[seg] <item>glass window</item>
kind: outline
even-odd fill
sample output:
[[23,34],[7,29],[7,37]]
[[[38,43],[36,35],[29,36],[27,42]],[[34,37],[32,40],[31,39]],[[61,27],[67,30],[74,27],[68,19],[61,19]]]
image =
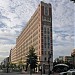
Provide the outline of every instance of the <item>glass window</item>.
[[43,56],[43,52],[42,50],[42,54]]
[[44,47],[46,48],[46,43],[44,43]]
[[46,35],[46,27],[44,27],[44,32]]
[[73,72],[72,75],[75,75],[75,72]]
[[46,61],[47,60],[45,56],[44,60]]
[[46,52],[45,50],[45,54],[46,56]]
[[49,28],[47,28],[47,32],[49,35]]
[[44,11],[46,16],[47,14],[48,16],[49,10],[48,11],[49,8],[48,7],[44,7],[45,11]]
[[44,36],[44,43],[46,43],[46,36]]
[[48,43],[48,49],[50,47],[50,43]]
[[43,16],[43,20],[46,20],[46,18],[47,17]]
[[51,16],[49,19],[50,23],[51,21]]

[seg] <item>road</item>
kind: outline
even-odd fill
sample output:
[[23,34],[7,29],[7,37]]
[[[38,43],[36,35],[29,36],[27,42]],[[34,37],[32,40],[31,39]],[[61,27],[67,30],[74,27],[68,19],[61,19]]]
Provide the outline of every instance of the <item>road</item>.
[[[7,73],[3,73],[0,69],[0,75],[31,75],[24,72],[20,73],[22,72],[17,72]],[[31,74],[34,75],[42,75],[40,74]],[[58,74],[50,74],[53,75],[60,75]],[[41,74],[44,75],[49,75],[47,74]]]
[[[26,74],[16,73],[0,73],[0,75],[30,75],[30,74]],[[33,75],[42,75],[40,74],[32,74]],[[53,75],[60,75],[58,74],[50,74]],[[49,75],[47,74],[41,74],[44,75]]]

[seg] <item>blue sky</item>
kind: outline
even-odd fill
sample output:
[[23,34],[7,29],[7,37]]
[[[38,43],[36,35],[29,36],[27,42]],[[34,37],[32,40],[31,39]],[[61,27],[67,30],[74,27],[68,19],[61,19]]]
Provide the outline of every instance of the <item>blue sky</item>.
[[[14,47],[15,45],[17,36],[19,35],[22,30],[22,29],[26,24],[30,18],[33,14],[41,0],[0,0],[0,61],[4,58],[8,56],[9,56],[10,49]],[[75,19],[75,5],[72,1],[68,0],[43,0],[44,2],[51,3],[52,5],[52,15],[53,31],[53,48],[54,58],[60,56],[66,55],[70,55],[72,51],[75,47],[74,44],[75,46],[74,41],[75,43],[75,38],[74,34],[75,36],[74,30],[75,26],[74,28],[75,22],[74,23]]]

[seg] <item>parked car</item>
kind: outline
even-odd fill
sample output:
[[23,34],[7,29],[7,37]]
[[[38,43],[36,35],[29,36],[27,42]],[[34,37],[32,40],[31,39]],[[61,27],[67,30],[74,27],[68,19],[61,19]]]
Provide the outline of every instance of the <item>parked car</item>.
[[67,75],[67,72],[62,72],[60,73],[58,74],[60,75]]
[[67,75],[75,75],[75,70],[71,71],[67,71]]
[[75,69],[70,69],[67,71],[75,71]]
[[66,72],[62,72],[58,74],[60,75],[75,75],[75,70],[70,70]]

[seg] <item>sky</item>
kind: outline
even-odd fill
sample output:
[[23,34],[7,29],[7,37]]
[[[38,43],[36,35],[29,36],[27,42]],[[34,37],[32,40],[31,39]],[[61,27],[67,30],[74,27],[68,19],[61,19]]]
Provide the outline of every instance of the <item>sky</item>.
[[[18,37],[22,30],[25,26],[28,21],[33,14],[41,0],[0,0],[0,61],[1,61],[8,56],[9,56],[10,50],[10,49],[14,47],[16,43],[16,38]],[[75,3],[72,2],[74,1],[66,0],[42,0],[47,3],[51,3],[52,5],[52,18],[53,34],[53,54],[54,59],[59,56],[71,55],[72,50],[75,48],[75,38],[74,34],[75,35],[74,31],[75,25],[74,27],[75,23]]]

